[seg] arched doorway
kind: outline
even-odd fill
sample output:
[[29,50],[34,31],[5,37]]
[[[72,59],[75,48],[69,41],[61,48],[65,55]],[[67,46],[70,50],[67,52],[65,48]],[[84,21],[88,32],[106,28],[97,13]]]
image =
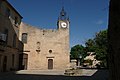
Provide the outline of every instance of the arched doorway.
[[4,73],[7,69],[7,56],[4,56],[3,63],[3,71]]
[[48,69],[53,69],[53,59],[48,59]]

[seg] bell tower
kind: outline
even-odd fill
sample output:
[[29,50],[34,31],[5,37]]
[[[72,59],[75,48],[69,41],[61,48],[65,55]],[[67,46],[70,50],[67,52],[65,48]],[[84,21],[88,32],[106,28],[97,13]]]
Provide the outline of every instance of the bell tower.
[[65,29],[69,28],[69,22],[70,24],[69,19],[69,18],[66,14],[65,9],[64,11],[64,7],[62,7],[62,9],[58,18],[57,25],[57,29]]

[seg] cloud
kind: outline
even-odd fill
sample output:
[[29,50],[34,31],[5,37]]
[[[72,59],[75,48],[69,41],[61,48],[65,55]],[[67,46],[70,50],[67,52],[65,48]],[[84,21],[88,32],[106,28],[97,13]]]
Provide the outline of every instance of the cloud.
[[99,25],[100,25],[104,23],[104,21],[103,20],[99,20],[95,23]]

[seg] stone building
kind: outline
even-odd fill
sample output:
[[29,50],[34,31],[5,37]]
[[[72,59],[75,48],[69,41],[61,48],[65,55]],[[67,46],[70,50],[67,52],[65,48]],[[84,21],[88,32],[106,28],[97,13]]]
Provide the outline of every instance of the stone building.
[[120,0],[110,0],[109,15],[109,20],[108,31],[108,35],[109,49],[109,66],[110,76],[109,80],[120,80],[120,75],[119,77],[120,73]]
[[69,18],[67,16],[65,10],[64,12],[64,8],[61,9],[60,15],[58,19],[57,25],[57,29],[54,30],[50,29],[43,29],[32,26],[22,22],[20,26],[20,35],[19,39],[24,43],[24,49],[23,53],[26,54],[25,59],[23,59],[23,63],[22,66],[29,70],[64,70],[69,67],[69,35]]
[[22,16],[14,9],[15,8],[10,5],[12,4],[9,4],[7,0],[0,0],[0,72],[13,70],[17,70],[18,69],[19,57],[19,51],[20,49],[19,48],[21,43],[21,49],[22,47],[22,43],[20,42],[18,36],[19,38],[19,26],[21,22]]

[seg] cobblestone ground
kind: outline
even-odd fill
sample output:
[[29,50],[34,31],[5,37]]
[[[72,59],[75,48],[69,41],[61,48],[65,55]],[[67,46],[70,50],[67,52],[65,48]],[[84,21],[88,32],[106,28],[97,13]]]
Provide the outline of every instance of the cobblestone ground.
[[106,70],[98,70],[96,73],[91,76],[71,76],[57,75],[45,75],[31,74],[15,74],[14,72],[0,73],[0,80],[108,80],[108,71]]

